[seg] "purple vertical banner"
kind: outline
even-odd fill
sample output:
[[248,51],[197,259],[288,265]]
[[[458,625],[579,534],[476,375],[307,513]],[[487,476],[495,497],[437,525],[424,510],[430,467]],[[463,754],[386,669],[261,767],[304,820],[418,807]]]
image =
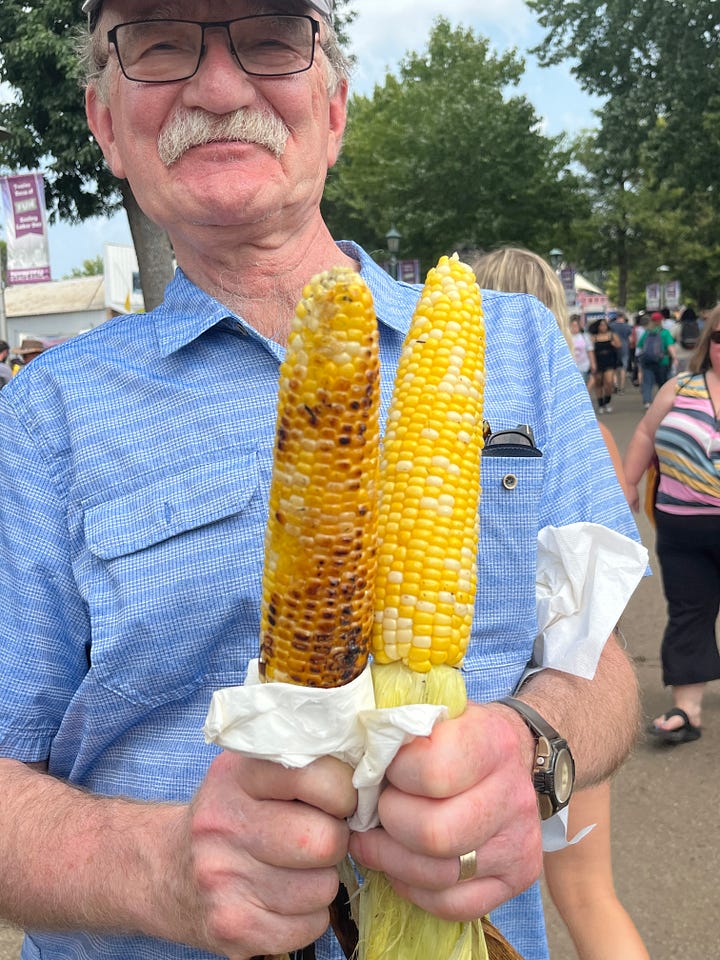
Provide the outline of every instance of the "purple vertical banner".
[[400,260],[397,265],[398,269],[398,279],[407,283],[415,284],[420,282],[420,261],[417,259],[410,259],[406,260]]
[[23,284],[50,280],[49,250],[43,178],[39,172],[1,177],[0,181],[4,205],[7,248],[7,285]]
[[575,308],[577,304],[576,281],[576,270],[572,267],[561,268],[559,275],[565,292],[566,304],[567,308],[571,309]]

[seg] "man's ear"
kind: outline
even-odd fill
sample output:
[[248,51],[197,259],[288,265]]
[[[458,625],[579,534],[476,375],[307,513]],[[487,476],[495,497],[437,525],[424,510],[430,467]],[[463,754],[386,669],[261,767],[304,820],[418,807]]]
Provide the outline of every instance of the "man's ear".
[[329,168],[333,166],[337,160],[341,150],[347,117],[347,106],[348,86],[347,81],[342,80],[334,94],[329,101],[329,128],[327,161]]
[[125,179],[124,168],[116,147],[113,125],[112,116],[109,106],[99,97],[97,89],[93,83],[87,87],[85,97],[86,115],[90,129],[101,149],[108,165],[114,175],[120,179]]

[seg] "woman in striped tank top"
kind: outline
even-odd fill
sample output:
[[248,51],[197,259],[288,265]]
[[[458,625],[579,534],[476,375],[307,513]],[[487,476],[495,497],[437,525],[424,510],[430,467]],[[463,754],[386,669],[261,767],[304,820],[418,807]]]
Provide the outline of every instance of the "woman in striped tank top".
[[639,507],[638,483],[656,455],[659,462],[660,481],[655,505],[656,547],[668,609],[668,621],[662,641],[663,681],[672,688],[673,708],[654,721],[647,731],[655,738],[666,743],[686,743],[701,736],[701,706],[706,683],[720,678],[720,657],[715,631],[720,604],[720,305],[710,313],[686,372],[673,378],[663,386],[637,428],[626,453],[625,466],[629,503],[636,512]]

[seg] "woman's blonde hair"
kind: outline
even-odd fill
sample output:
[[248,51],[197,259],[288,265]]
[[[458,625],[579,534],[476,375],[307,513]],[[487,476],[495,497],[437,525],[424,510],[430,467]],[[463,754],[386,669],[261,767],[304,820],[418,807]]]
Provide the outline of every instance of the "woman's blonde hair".
[[697,345],[688,362],[688,370],[694,373],[705,373],[710,367],[710,349],[711,335],[716,329],[720,329],[720,305],[717,305],[707,316]]
[[572,345],[565,291],[554,269],[540,256],[529,250],[519,247],[506,246],[479,256],[471,265],[475,272],[479,285],[488,289],[508,292],[527,293],[533,295],[547,306],[554,315],[561,331],[572,350]]

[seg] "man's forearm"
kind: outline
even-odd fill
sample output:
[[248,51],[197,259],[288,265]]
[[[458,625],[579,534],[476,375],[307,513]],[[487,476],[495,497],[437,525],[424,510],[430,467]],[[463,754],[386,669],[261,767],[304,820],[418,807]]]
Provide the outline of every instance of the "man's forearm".
[[545,670],[533,675],[517,695],[532,706],[543,716],[568,740],[576,762],[576,786],[580,788],[599,783],[610,775],[623,761],[631,750],[639,732],[639,701],[637,681],[631,662],[612,635],[604,647],[593,681],[587,680],[554,670]]
[[[184,809],[178,806],[140,803],[125,799],[93,796],[15,761],[0,758],[0,863],[0,915],[21,926],[39,929],[75,929],[134,932],[168,937],[174,900],[181,899],[173,883],[180,883],[181,865],[174,871],[168,868],[178,849]],[[178,902],[177,915],[183,911]]]

